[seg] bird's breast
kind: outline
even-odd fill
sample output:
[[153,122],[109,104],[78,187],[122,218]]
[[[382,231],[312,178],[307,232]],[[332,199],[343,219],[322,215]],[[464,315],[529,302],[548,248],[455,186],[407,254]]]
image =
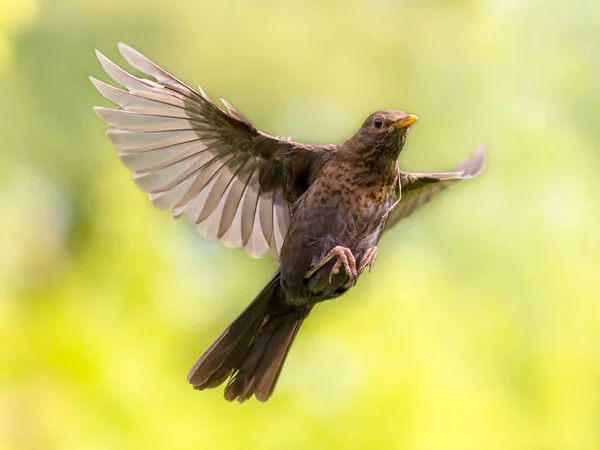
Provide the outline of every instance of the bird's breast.
[[287,258],[297,259],[299,254],[303,255],[303,265],[308,258],[312,261],[321,257],[335,246],[340,245],[350,248],[354,252],[360,253],[376,244],[385,221],[394,193],[393,182],[368,174],[357,175],[360,171],[343,165],[325,168],[318,178],[295,206],[287,236],[282,251],[281,258],[282,266]]
[[281,281],[289,298],[317,297],[321,299],[330,298],[339,286],[326,284],[331,291],[321,292],[322,285],[332,267],[327,266],[311,277],[311,281],[307,284],[304,275],[337,245],[349,248],[357,260],[360,260],[365,251],[377,244],[383,228],[394,193],[394,180],[376,173],[370,172],[364,167],[342,163],[326,165],[310,187],[294,206],[289,228],[280,255]]

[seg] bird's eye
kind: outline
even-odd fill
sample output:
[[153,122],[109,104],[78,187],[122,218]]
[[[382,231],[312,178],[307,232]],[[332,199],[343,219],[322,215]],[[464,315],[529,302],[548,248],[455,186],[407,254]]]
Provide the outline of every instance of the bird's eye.
[[381,128],[383,126],[383,122],[382,119],[378,118],[376,118],[373,123],[376,129],[377,128]]

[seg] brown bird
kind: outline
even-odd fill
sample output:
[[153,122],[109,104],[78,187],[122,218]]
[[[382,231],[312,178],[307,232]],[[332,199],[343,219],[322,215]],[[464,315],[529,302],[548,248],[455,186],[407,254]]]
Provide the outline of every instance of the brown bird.
[[197,92],[171,75],[130,47],[119,43],[119,50],[130,65],[156,80],[140,79],[124,71],[97,51],[97,56],[108,75],[127,90],[119,89],[90,78],[102,95],[123,109],[93,108],[99,117],[113,127],[107,133],[123,163],[133,171],[133,180],[148,196],[155,207],[171,211],[175,219],[185,214],[204,237],[218,239],[230,248],[243,247],[250,256],[257,258],[270,252],[279,263],[279,268],[269,283],[198,360],[189,373],[188,380],[196,389],[214,388],[226,381],[225,398],[242,402],[254,396],[265,402],[272,394],[290,347],[302,323],[317,303],[340,296],[353,286],[365,269],[374,267],[380,235],[437,194],[459,181],[479,175],[485,166],[485,153],[482,147],[450,173],[407,173],[398,169],[397,160],[417,116],[400,111],[380,111],[369,116],[356,135],[340,145],[307,145],[270,136],[260,131],[228,102],[221,99],[227,110],[220,109],[201,89]]

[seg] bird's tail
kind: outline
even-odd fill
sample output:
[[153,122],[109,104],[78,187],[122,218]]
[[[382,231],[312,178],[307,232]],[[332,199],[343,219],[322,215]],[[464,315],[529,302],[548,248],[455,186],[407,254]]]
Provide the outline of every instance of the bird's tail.
[[230,401],[237,399],[240,403],[254,396],[260,401],[267,401],[272,394],[288,352],[301,325],[310,311],[310,306],[293,307],[285,304],[282,297],[279,273],[274,278],[208,349],[195,364],[188,374],[188,382],[200,390],[216,387],[229,378],[225,391],[225,398]]

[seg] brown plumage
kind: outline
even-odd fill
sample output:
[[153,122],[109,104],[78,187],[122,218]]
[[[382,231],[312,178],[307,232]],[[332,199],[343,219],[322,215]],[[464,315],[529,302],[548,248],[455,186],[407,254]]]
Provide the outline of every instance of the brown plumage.
[[267,286],[199,359],[189,373],[188,380],[196,389],[213,388],[227,381],[225,399],[243,401],[253,396],[265,402],[272,393],[291,345],[302,323],[316,303],[340,296],[353,286],[362,272],[373,267],[381,234],[438,193],[460,180],[480,175],[485,165],[485,151],[480,147],[473,157],[462,162],[456,172],[433,174],[406,173],[398,170],[397,159],[416,116],[399,111],[381,111],[370,115],[355,136],[340,145],[307,145],[272,137],[256,129],[249,120],[223,99],[226,110],[220,108],[201,90],[195,91],[128,46],[119,43],[121,54],[134,67],[152,77],[155,81],[137,78],[122,70],[98,52],[100,62],[110,77],[127,90],[118,89],[92,78],[92,82],[107,99],[122,107],[122,111],[96,106],[95,112],[113,128],[107,132],[123,163],[133,171],[134,180],[157,208],[170,210],[175,218],[185,214],[203,236],[220,240],[229,247],[242,247],[254,258],[270,252],[279,263],[279,269]]

